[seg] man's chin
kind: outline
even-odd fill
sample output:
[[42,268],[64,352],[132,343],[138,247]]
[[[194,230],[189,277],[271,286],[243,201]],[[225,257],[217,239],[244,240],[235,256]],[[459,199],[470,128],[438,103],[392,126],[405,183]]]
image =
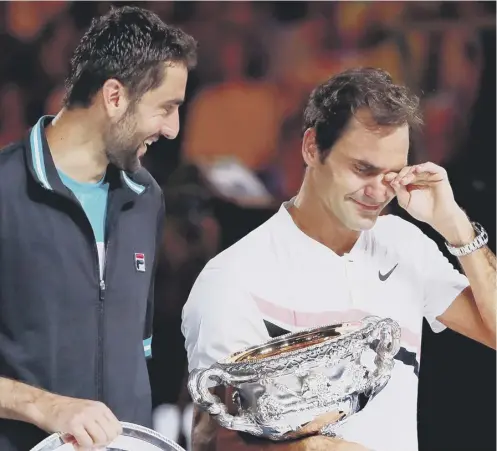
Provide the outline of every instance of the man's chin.
[[137,171],[137,170],[141,168],[141,162],[139,158],[135,158],[135,160],[134,161],[122,162],[111,162],[120,170],[122,170],[129,173],[133,173]]
[[348,221],[347,227],[351,230],[358,232],[361,232],[369,230],[375,225],[378,218],[378,214],[374,216],[366,217],[353,218],[355,219]]
[[137,171],[142,167],[141,162],[139,158],[135,158],[137,159],[131,164],[127,165],[127,167],[126,171],[132,173]]

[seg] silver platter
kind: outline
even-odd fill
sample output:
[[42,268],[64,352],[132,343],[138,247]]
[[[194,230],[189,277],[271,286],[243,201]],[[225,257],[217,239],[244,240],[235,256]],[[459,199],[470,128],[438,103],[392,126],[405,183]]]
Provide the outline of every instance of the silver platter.
[[[105,448],[108,451],[186,451],[172,440],[166,438],[153,430],[135,424],[121,422],[123,430],[121,435],[114,440],[109,446]],[[48,437],[29,451],[52,451],[56,450],[63,451],[73,451],[75,447],[64,442],[60,434],[56,433]]]

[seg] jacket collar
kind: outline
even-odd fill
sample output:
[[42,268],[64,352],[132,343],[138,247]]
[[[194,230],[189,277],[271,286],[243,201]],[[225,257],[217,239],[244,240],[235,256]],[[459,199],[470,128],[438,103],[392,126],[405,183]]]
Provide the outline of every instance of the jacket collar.
[[[26,158],[29,170],[33,177],[41,186],[47,190],[56,192],[67,193],[67,189],[61,181],[54,163],[46,138],[45,127],[53,120],[54,116],[42,116],[32,128],[29,133],[26,145]],[[118,172],[120,177],[111,177],[136,196],[138,196],[144,193],[148,184],[140,170],[132,174],[122,171],[107,171],[110,172]]]

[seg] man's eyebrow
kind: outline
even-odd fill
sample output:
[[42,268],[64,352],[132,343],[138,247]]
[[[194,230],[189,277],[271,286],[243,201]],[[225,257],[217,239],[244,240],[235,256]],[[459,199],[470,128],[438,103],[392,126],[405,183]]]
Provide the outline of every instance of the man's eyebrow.
[[172,99],[165,102],[160,106],[163,107],[165,107],[163,108],[173,105],[180,106],[184,103],[184,99],[182,98],[175,98],[177,99]]
[[352,159],[353,163],[358,164],[364,167],[366,170],[371,171],[381,171],[381,168],[379,168],[369,162],[365,160],[356,159]]
[[364,166],[365,170],[373,172],[382,172],[386,170],[389,172],[400,172],[401,170],[404,166],[403,166],[399,168],[388,169],[380,168],[376,166],[365,160],[357,159],[352,159],[353,162],[362,166]]

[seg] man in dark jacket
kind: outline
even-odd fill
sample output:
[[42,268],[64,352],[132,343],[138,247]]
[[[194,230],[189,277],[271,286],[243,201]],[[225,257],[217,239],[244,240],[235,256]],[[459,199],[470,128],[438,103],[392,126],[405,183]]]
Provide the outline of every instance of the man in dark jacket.
[[161,136],[174,140],[179,130],[178,109],[184,99],[188,73],[196,63],[196,41],[180,30],[166,25],[153,13],[136,7],[122,7],[95,19],[74,53],[71,63],[64,106],[56,117],[41,117],[24,141],[11,145],[0,153],[0,451],[27,451],[51,432],[62,432],[83,447],[106,447],[121,431],[119,420],[151,426],[151,401],[146,359],[150,349],[156,247],[162,233],[164,203],[161,190],[147,171],[140,166],[140,160],[149,145]]

